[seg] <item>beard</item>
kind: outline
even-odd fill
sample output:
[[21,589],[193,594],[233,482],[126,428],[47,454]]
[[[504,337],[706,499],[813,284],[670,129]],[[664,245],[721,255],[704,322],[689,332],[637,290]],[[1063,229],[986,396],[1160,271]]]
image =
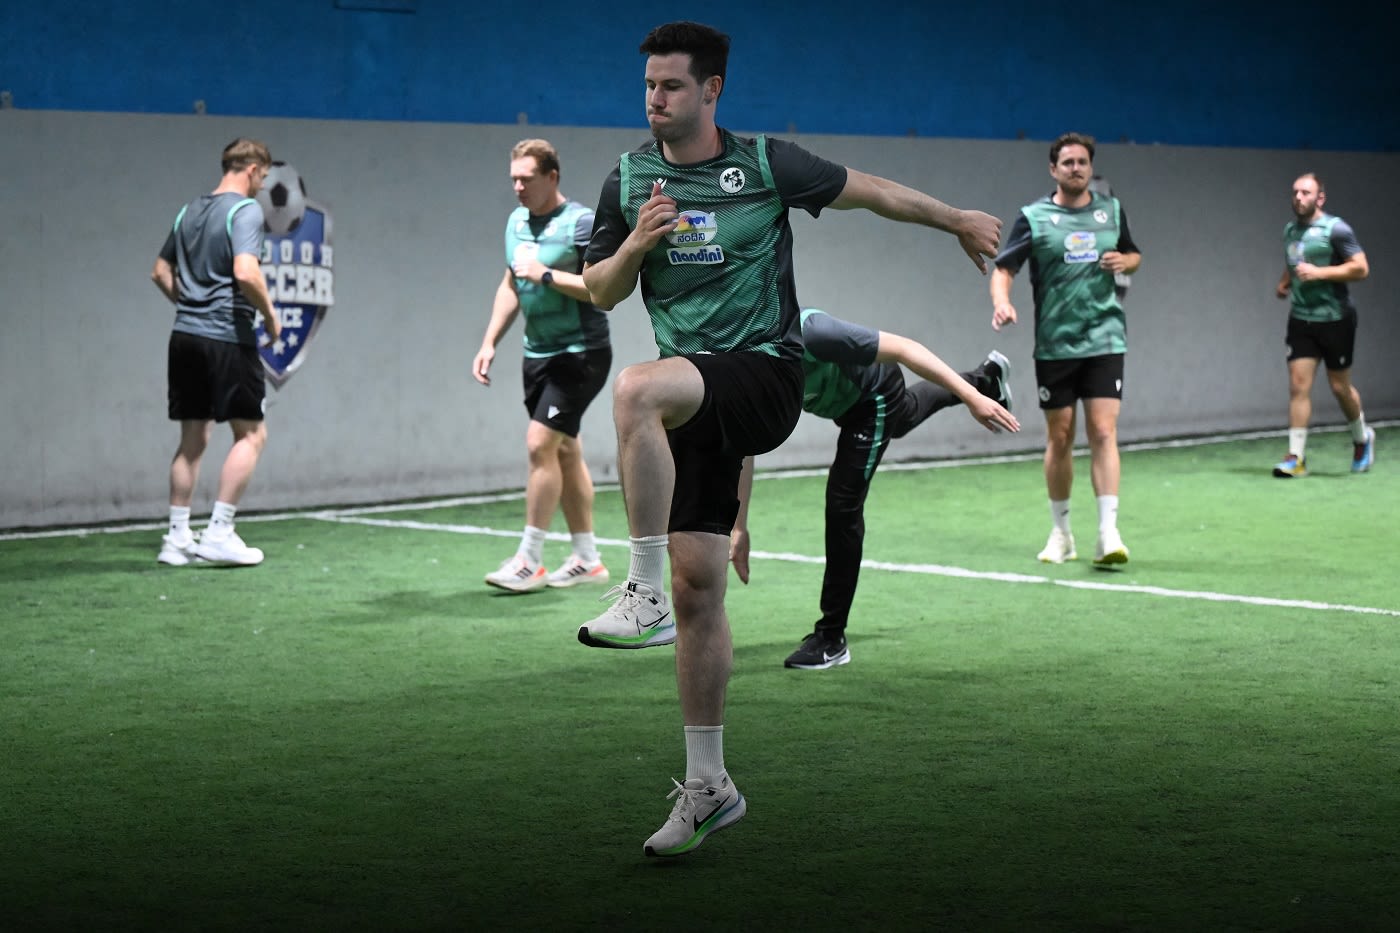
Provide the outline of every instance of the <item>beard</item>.
[[658,142],[668,143],[682,141],[694,134],[698,126],[698,118],[694,116],[687,118],[678,118],[673,112],[668,114],[668,119],[662,124],[650,124],[651,133]]

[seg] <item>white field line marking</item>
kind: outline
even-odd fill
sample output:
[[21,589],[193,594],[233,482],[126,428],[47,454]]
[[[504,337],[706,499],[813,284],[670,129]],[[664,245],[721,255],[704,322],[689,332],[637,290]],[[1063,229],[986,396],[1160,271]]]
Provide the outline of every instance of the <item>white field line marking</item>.
[[[1400,610],[1312,601],[1238,595],[1205,591],[1175,590],[1156,586],[1056,579],[1044,576],[1007,572],[988,572],[935,564],[910,564],[863,560],[861,567],[885,571],[1024,584],[1049,584],[1072,588],[1143,594],[1164,597],[1276,607],[1382,615],[1400,617]],[[378,527],[463,534],[485,535],[516,539],[521,532],[477,526],[355,517],[342,517],[327,514],[314,516],[322,520]],[[749,558],[818,565],[825,564],[825,558],[786,552],[752,551]],[[604,546],[628,547],[627,540],[597,538],[597,545]],[[552,532],[546,536],[552,540],[568,542],[568,534]]]
[[[413,511],[431,511],[436,509],[524,500],[523,489],[504,492],[451,497],[438,499],[240,515],[238,521],[245,522],[323,519]],[[1028,462],[1044,459],[1041,451],[1012,454],[964,458],[881,462],[880,471],[917,470]],[[0,541],[24,540],[161,530],[167,526],[164,522],[142,522],[86,527],[69,527],[0,533]],[[1120,452],[1163,450],[1286,436],[1286,431],[1270,430],[1120,444]],[[827,467],[767,471],[756,473],[755,480],[819,477],[827,474]],[[1347,430],[1345,426],[1311,427],[1310,434],[1335,433]],[[1383,420],[1369,423],[1375,427],[1392,427],[1400,425],[1400,420]],[[597,491],[616,491],[618,484],[600,484],[595,487]],[[1074,456],[1087,456],[1087,448],[1075,448]]]
[[[904,564],[864,560],[861,567],[881,570],[1003,582],[1041,584],[1219,602],[1400,617],[1400,610],[1200,591],[1173,590],[1154,586],[1066,580],[1009,572],[987,572],[934,564]],[[415,511],[522,500],[523,490],[433,500],[241,516],[239,521],[319,520],[369,526],[517,538],[521,532],[478,526],[369,518],[375,514]],[[1282,436],[1282,431],[1272,430],[1122,444],[1120,451],[1149,451],[1190,447]],[[5,541],[163,530],[165,522],[149,522],[136,524],[0,533],[0,542]],[[927,461],[911,461],[881,464],[880,470],[913,470],[1024,462],[1042,459],[1040,451],[1017,454]],[[825,558],[792,553],[752,551],[750,558],[824,565]],[[770,471],[756,474],[755,480],[826,476],[826,467]],[[598,545],[627,547],[626,540],[598,538]],[[1334,433],[1346,430],[1343,426],[1312,428],[1310,433]],[[552,531],[546,538],[557,541],[570,541],[569,535]],[[1393,427],[1400,421],[1376,421],[1372,426]],[[595,487],[600,490],[618,489],[615,484]],[[1082,447],[1074,452],[1078,457],[1088,453]]]

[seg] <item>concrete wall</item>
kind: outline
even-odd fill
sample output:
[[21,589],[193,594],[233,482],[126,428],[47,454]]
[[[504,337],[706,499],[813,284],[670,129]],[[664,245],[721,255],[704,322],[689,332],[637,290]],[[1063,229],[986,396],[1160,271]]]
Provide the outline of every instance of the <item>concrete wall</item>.
[[[256,135],[299,169],[313,198],[328,205],[334,218],[336,303],[301,369],[278,395],[269,415],[270,445],[243,508],[250,510],[367,501],[515,487],[523,483],[525,415],[520,401],[518,332],[504,340],[491,389],[477,385],[468,373],[502,269],[501,225],[514,203],[507,180],[507,149],[523,135],[546,135],[561,148],[564,193],[591,205],[617,154],[643,138],[641,130],[173,116],[0,110],[0,438],[0,528],[164,515],[168,463],[177,434],[165,417],[164,357],[172,312],[146,276],[178,206],[217,182],[219,149],[236,134]],[[1353,224],[1373,264],[1372,278],[1355,288],[1362,315],[1355,374],[1371,418],[1400,416],[1397,232],[1389,220],[1400,189],[1400,156],[1383,154],[1103,145],[1096,164],[1122,196],[1145,259],[1128,301],[1130,350],[1122,434],[1125,439],[1285,425],[1284,306],[1274,298],[1290,184],[1299,171],[1316,170],[1327,181],[1330,206]],[[993,335],[986,285],[949,236],[856,213],[829,212],[817,220],[795,213],[799,296],[808,304],[921,339],[958,368],[971,367],[994,345],[1012,357],[1025,432],[1016,438],[990,436],[961,412],[948,412],[895,446],[892,459],[1039,447],[1044,435],[1034,404],[1029,325]],[[1020,205],[1050,190],[1045,143],[801,135],[794,139],[826,157],[919,187],[955,205],[983,208],[1010,221]],[[635,296],[613,312],[616,370],[656,353],[644,311]],[[789,444],[763,461],[769,466],[826,463],[835,427],[806,418]],[[609,399],[605,394],[585,419],[584,436],[596,480],[616,477]],[[207,509],[228,431],[212,444],[197,499]],[[1319,421],[1337,421],[1336,407],[1320,383],[1316,396]],[[1031,290],[1023,274],[1012,297],[1029,319]]]

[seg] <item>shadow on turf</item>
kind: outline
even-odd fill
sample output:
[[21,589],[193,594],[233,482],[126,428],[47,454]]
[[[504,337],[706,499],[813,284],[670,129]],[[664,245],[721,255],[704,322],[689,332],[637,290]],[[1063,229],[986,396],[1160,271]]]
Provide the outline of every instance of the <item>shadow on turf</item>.
[[344,624],[381,623],[398,618],[419,620],[426,618],[460,621],[496,621],[507,615],[524,619],[555,619],[571,605],[576,607],[581,621],[586,621],[592,611],[591,600],[575,601],[563,590],[546,589],[524,594],[517,594],[488,588],[483,584],[481,589],[443,593],[404,590],[381,594],[359,602],[360,609],[338,612],[323,617],[325,622]]
[[1310,467],[1308,473],[1305,477],[1298,478],[1273,476],[1270,467],[1261,468],[1255,467],[1231,467],[1220,471],[1228,474],[1262,479],[1274,483],[1288,484],[1311,479],[1330,480],[1334,481],[1349,479],[1359,474],[1352,474],[1349,469],[1341,470],[1316,470]]

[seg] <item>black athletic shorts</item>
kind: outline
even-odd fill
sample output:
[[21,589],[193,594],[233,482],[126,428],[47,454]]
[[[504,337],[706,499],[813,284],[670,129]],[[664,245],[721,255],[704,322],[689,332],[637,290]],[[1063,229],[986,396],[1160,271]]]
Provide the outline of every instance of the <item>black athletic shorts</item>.
[[568,353],[542,358],[525,358],[522,363],[525,406],[531,419],[572,438],[578,436],[582,418],[588,407],[606,384],[612,361],[612,349],[606,347],[577,353]]
[[738,512],[738,479],[744,457],[770,452],[788,438],[798,422],[802,408],[803,371],[800,360],[785,360],[758,352],[684,355],[699,369],[706,387],[701,408],[689,422],[668,432],[676,473],[669,524],[669,531],[695,531],[729,536]]
[[1043,410],[1071,407],[1078,399],[1093,398],[1112,398],[1121,400],[1124,374],[1124,354],[1109,354],[1078,359],[1058,360],[1035,360],[1039,407]]
[[1321,359],[1328,370],[1338,371],[1350,369],[1353,363],[1355,340],[1358,323],[1356,310],[1347,310],[1341,320],[1329,322],[1312,322],[1300,320],[1290,316],[1286,333],[1287,360],[1306,358]]
[[216,340],[173,330],[168,344],[168,415],[171,420],[213,420],[221,423],[230,420],[263,421],[265,398],[264,367],[257,348],[253,346]]

